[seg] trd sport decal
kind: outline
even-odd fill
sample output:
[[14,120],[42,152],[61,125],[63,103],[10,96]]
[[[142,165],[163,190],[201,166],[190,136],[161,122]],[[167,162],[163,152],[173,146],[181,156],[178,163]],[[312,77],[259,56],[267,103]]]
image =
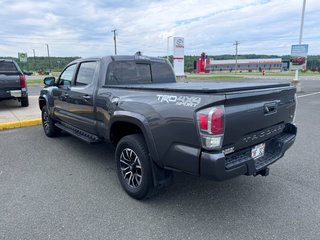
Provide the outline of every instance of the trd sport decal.
[[177,105],[192,107],[195,107],[201,103],[201,98],[199,97],[178,96],[171,95],[157,95],[158,101],[163,102],[170,103],[174,103]]

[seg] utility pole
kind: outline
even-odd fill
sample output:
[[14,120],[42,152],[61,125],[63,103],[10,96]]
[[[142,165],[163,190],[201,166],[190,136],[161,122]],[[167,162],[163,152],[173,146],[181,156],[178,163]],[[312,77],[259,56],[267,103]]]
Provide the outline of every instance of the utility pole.
[[117,55],[117,51],[116,42],[116,33],[117,29],[113,29],[115,30],[110,31],[114,33],[114,45],[115,55]]
[[167,39],[167,59],[169,62],[169,39],[173,36],[168,36]]
[[34,61],[34,71],[36,71],[36,62],[35,53],[35,49],[33,49]]
[[46,44],[47,48],[48,59],[49,67],[49,75],[51,72],[51,66],[50,57],[49,50],[49,46],[50,45]]
[[[302,14],[300,27],[299,44],[303,43],[302,42],[303,28],[304,22],[305,8],[306,4],[306,0],[304,0],[303,3]],[[293,85],[295,86],[297,90],[295,91],[300,92],[301,92],[301,82],[299,80],[299,71],[297,68],[295,71],[295,76],[292,82]]]
[[232,45],[235,45],[235,49],[236,53],[235,58],[235,73],[237,73],[237,68],[238,54],[238,45],[241,44],[237,41]]

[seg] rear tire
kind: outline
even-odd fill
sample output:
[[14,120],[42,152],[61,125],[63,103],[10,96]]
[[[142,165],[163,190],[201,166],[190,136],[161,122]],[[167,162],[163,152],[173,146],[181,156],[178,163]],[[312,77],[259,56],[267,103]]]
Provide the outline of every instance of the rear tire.
[[42,109],[42,123],[44,131],[46,135],[46,136],[50,137],[54,137],[58,135],[60,133],[60,129],[57,128],[54,124],[54,122],[52,118],[51,118],[46,105]]
[[21,106],[24,107],[28,107],[29,106],[29,102],[28,97],[21,97]]
[[116,149],[115,156],[117,167],[117,174],[120,182],[124,190],[132,197],[139,200],[146,198],[152,194],[154,187],[153,182],[153,178],[151,166],[151,160],[148,153],[148,149],[144,139],[141,134],[132,134],[134,135],[129,135],[122,138],[117,145]]

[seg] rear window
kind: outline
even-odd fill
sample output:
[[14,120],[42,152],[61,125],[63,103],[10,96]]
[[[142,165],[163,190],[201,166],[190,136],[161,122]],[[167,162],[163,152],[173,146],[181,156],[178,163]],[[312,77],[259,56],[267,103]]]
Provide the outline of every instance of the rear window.
[[114,61],[116,62],[111,62],[108,68],[107,78],[106,79],[106,84],[109,85],[127,84],[144,83],[151,83],[151,65],[147,63],[137,63],[134,61]]
[[161,83],[176,82],[175,75],[171,66],[167,62],[161,61],[157,62],[157,61],[146,62],[126,61],[115,61],[111,62],[108,68],[107,76],[105,84],[108,85],[130,84],[149,83],[153,82],[154,83]]
[[152,62],[152,74],[153,82],[158,83],[163,83],[174,82],[176,81],[174,72],[170,65],[164,62]]
[[2,63],[0,60],[0,72],[9,72],[7,73],[11,72],[18,73],[18,71],[14,63],[12,62],[7,62],[3,61]]

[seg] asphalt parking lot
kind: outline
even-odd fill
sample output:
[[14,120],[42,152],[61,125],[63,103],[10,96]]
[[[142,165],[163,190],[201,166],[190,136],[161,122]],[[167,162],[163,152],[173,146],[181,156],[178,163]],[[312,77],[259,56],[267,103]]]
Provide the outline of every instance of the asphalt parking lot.
[[320,239],[320,121],[320,94],[313,94],[320,90],[320,80],[309,80],[304,83],[304,92],[299,96],[296,122],[298,126],[298,136],[295,144],[284,157],[272,166],[268,177],[242,177],[219,183],[180,173],[175,175],[175,180],[172,186],[147,201],[137,201],[128,197],[121,187],[116,176],[113,147],[107,144],[89,145],[66,134],[54,139],[47,138],[44,134],[41,126],[4,131],[0,131],[0,213],[0,239]]

